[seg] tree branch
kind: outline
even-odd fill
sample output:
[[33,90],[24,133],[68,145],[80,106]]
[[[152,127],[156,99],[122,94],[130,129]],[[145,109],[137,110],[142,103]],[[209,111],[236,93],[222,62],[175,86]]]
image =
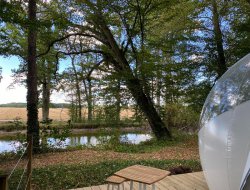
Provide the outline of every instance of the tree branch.
[[79,36],[92,37],[98,40],[99,41],[96,36],[92,34],[80,33],[71,33],[73,34],[69,34],[63,37],[57,39],[51,42],[50,43],[46,51],[36,56],[38,58],[47,54],[48,54],[51,48],[55,43],[63,41],[66,39],[68,39],[70,37],[75,36]]

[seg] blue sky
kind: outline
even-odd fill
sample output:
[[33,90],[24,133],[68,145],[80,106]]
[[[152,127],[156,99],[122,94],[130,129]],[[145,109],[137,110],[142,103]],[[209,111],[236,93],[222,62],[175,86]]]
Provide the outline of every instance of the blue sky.
[[[12,74],[11,69],[13,69],[17,68],[20,63],[20,62],[17,57],[13,56],[7,58],[0,56],[0,67],[2,67],[2,77],[3,77],[0,83],[0,104],[14,102],[26,102],[26,95],[27,89],[23,86],[19,85],[15,85],[13,89],[9,89],[8,86],[12,83],[13,79],[11,76]],[[61,103],[65,102],[66,97],[65,96],[61,91],[61,93],[53,92],[52,96],[51,97],[51,101],[55,103]],[[67,67],[68,63],[68,59],[61,61],[60,66],[60,71],[64,70]]]

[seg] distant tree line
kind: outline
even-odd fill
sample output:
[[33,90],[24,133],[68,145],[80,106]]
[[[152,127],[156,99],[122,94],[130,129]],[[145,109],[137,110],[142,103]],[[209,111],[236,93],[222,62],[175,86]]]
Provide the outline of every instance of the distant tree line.
[[[27,104],[28,103],[18,103],[14,102],[12,103],[0,104],[0,107],[6,107],[21,108],[26,108]],[[50,108],[70,108],[70,104],[64,103],[51,103],[50,106]],[[38,107],[42,107],[41,103]]]

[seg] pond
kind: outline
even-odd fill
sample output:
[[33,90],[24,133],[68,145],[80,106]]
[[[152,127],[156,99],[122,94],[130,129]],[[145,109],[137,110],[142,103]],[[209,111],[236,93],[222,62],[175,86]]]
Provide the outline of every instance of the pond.
[[[66,138],[62,140],[50,137],[46,139],[47,143],[52,147],[64,149],[68,147],[72,147],[82,145],[90,146],[94,146],[106,143],[111,139],[111,135],[73,135],[71,136]],[[147,134],[127,133],[126,134],[122,134],[118,136],[118,140],[122,143],[138,144],[142,142],[144,142],[151,139],[153,135]],[[7,152],[15,152],[22,147],[22,143],[16,140],[1,140],[0,138],[0,153]]]

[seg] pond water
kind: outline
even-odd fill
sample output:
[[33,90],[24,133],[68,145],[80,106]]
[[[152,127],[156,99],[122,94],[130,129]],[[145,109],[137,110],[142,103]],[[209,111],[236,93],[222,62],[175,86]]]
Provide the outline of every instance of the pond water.
[[[93,146],[106,143],[111,139],[111,136],[107,135],[98,136],[92,135],[85,136],[83,135],[81,136],[77,135],[73,135],[71,136],[66,138],[62,141],[59,139],[54,138],[50,137],[46,139],[45,139],[50,146],[57,148],[61,148],[63,149],[70,146],[71,147],[82,145]],[[145,141],[149,140],[153,137],[149,134],[144,134],[128,133],[126,134],[122,134],[118,136],[118,140],[122,143],[138,144]],[[7,152],[15,152],[22,147],[22,145],[19,141],[15,140],[1,140],[0,138],[0,153]]]

